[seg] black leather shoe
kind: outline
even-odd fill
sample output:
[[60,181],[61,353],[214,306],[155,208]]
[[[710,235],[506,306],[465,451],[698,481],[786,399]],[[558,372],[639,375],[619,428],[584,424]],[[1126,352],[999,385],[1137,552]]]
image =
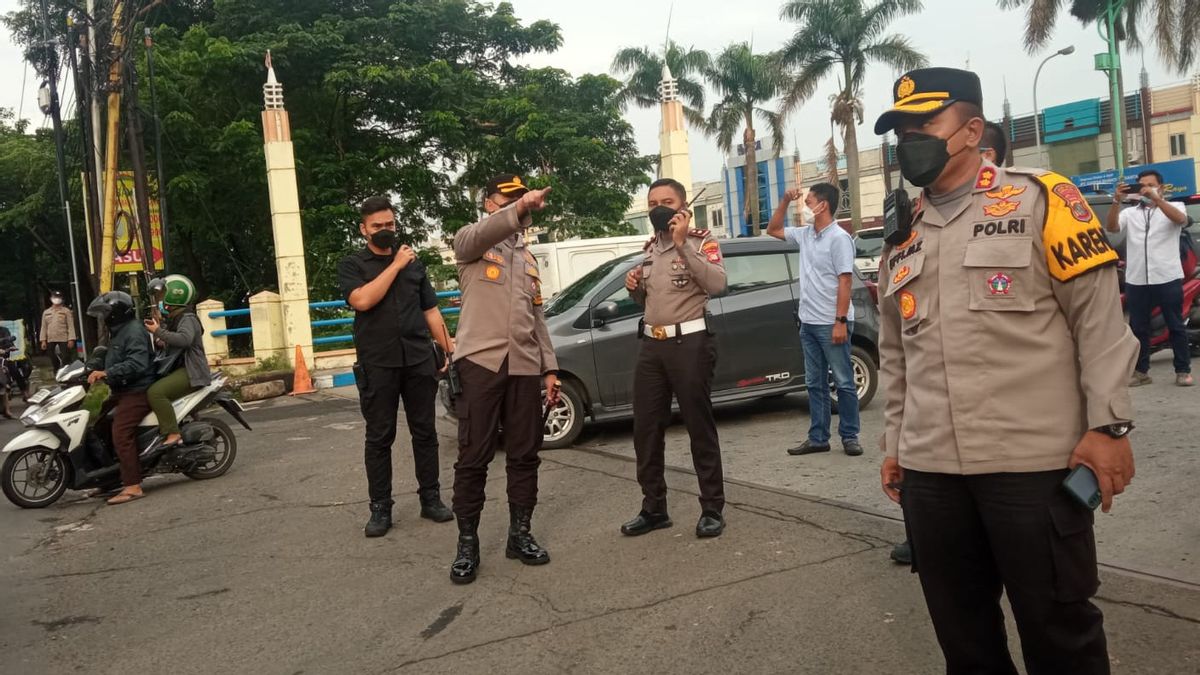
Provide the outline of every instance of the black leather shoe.
[[832,447],[828,444],[820,445],[812,443],[811,441],[805,440],[801,445],[786,450],[788,454],[794,456],[812,454],[825,452],[829,452]]
[[510,526],[506,546],[506,558],[515,559],[526,565],[541,565],[550,562],[550,557],[547,551],[538,545],[531,533],[531,520],[533,509],[510,505]]
[[912,553],[910,541],[907,540],[895,546],[891,551],[890,558],[897,563],[907,565],[912,565]]
[[477,532],[480,517],[476,516],[472,518],[458,518],[459,535],[458,539],[456,557],[450,569],[450,580],[456,584],[468,584],[475,580],[480,563],[479,552],[479,540]]
[[843,441],[843,448],[846,455],[851,456],[859,456],[863,454],[863,448],[857,439],[851,440]]
[[378,537],[383,536],[392,528],[392,502],[372,502],[370,505],[371,516],[368,522],[364,528],[364,533],[366,537]]
[[637,536],[645,534],[654,530],[669,528],[673,524],[669,516],[666,512],[658,513],[653,513],[642,510],[634,519],[622,525],[620,529],[622,534],[629,536]]
[[420,517],[439,523],[449,522],[455,518],[452,513],[437,494],[431,497],[421,498],[421,504]]
[[725,522],[721,513],[714,511],[704,510],[699,519],[696,528],[696,536],[701,538],[716,537],[721,535],[725,526]]

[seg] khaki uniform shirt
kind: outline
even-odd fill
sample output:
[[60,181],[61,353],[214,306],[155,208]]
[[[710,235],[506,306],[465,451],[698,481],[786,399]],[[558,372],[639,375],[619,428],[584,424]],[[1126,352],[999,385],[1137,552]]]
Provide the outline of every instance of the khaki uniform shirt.
[[1073,449],[1087,430],[1133,418],[1127,385],[1139,347],[1123,319],[1115,265],[1117,257],[1105,240],[1100,223],[1076,188],[1066,178],[1049,172],[998,168],[985,161],[974,181],[945,196],[923,195],[910,240],[884,251],[879,274],[881,306],[881,372],[886,389],[884,450],[907,469],[954,474],[1043,471],[1066,468]]
[[682,251],[676,247],[669,234],[657,235],[646,244],[642,267],[642,278],[630,297],[645,307],[645,324],[653,326],[673,325],[704,317],[708,297],[724,291],[726,284],[726,274],[718,242],[709,231],[691,229],[688,234]]
[[77,340],[72,310],[60,305],[47,308],[43,314],[41,328],[40,341],[48,343],[61,343]]
[[516,208],[512,205],[458,231],[453,241],[462,295],[462,306],[456,338],[455,360],[467,358],[493,372],[498,372],[507,357],[509,375],[541,375],[557,370],[558,364],[544,319],[539,266],[535,258],[525,245],[524,230],[531,222],[530,218],[518,219]]

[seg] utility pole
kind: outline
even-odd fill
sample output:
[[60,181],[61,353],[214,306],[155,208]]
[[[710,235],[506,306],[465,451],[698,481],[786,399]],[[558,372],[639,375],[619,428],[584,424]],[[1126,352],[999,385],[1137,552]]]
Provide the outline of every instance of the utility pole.
[[[87,0],[86,10],[88,15],[87,38],[87,59],[88,67],[85,75],[89,94],[92,136],[93,141],[92,154],[93,168],[95,176],[94,191],[95,196],[93,200],[96,207],[93,216],[95,224],[103,221],[103,210],[99,187],[103,184],[103,147],[100,136],[101,120],[99,97],[99,85],[97,53],[97,41],[95,27],[95,0]],[[92,241],[97,241],[97,237],[93,236]]]
[[113,286],[115,216],[116,212],[117,169],[119,150],[118,134],[120,121],[121,84],[124,56],[124,18],[125,0],[114,0],[111,21],[111,60],[108,82],[106,155],[105,159],[103,219],[100,253],[100,292],[105,293],[112,290]]
[[47,0],[40,0],[43,36],[43,45],[48,55],[48,110],[43,110],[51,115],[55,138],[58,181],[60,200],[65,216],[70,254],[72,289],[75,302],[75,316],[79,324],[78,335],[83,336],[81,316],[84,308],[79,291],[78,272],[70,207],[67,189],[63,133],[57,89],[58,83],[58,55],[56,46],[51,42]]
[[163,256],[163,269],[164,273],[169,271],[168,256],[170,250],[168,234],[169,227],[166,192],[166,179],[162,146],[162,133],[161,122],[158,112],[154,74],[154,45],[150,29],[146,27],[144,31],[144,37],[147,57],[148,75],[151,98],[151,112],[154,124],[156,161],[157,173],[156,181],[159,210]]
[[1124,130],[1125,124],[1124,103],[1120,78],[1121,67],[1117,29],[1117,21],[1128,0],[1108,0],[1101,22],[1097,22],[1098,31],[1107,44],[1107,52],[1094,55],[1095,69],[1106,72],[1109,80],[1111,113],[1110,118],[1115,168],[1119,177],[1123,175],[1126,164]]
[[[136,214],[137,237],[141,242],[143,270],[149,280],[155,276],[148,188],[141,121],[137,107],[137,96],[136,73],[132,63],[127,61],[127,84],[129,88],[128,95],[125,100],[126,108],[126,125],[128,149],[134,181],[134,199]],[[130,232],[132,241],[135,233]]]
[[68,39],[71,46],[68,52],[76,90],[77,112],[83,134],[82,162],[85,187],[85,207],[90,217],[85,219],[85,231],[88,237],[89,269],[90,290],[94,295],[98,287],[95,284],[93,242],[97,241],[98,230],[96,226],[99,212],[99,193],[100,177],[96,171],[98,165],[93,164],[93,149],[99,144],[96,135],[98,130],[89,123],[88,112],[95,98],[95,94],[88,55],[88,41],[84,34],[73,27],[71,33],[77,39],[80,49],[81,59],[77,57],[73,39]]

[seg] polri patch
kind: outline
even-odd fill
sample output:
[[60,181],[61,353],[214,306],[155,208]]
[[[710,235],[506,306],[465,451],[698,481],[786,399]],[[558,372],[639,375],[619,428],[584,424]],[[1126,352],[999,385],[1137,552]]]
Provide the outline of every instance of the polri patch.
[[990,295],[1002,295],[1006,296],[1010,294],[1012,284],[1012,280],[1010,276],[1002,272],[997,272],[989,278],[987,283]]

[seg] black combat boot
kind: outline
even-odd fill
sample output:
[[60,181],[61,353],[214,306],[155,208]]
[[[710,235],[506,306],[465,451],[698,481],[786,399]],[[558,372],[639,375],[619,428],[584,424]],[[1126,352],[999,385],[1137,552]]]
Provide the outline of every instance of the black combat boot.
[[479,554],[479,540],[478,535],[479,515],[471,518],[457,518],[459,533],[456,557],[450,569],[450,577],[452,582],[458,584],[468,584],[475,580],[480,561]]
[[392,506],[393,502],[390,500],[382,502],[371,502],[370,507],[371,515],[369,520],[364,529],[365,537],[378,537],[383,536],[392,528]]
[[517,506],[510,504],[510,525],[506,547],[506,557],[510,559],[517,559],[525,565],[539,565],[548,563],[550,559],[548,552],[537,544],[531,533],[531,520],[533,509]]
[[442,500],[438,491],[435,490],[419,495],[421,507],[420,512],[420,517],[431,520],[438,523],[448,522],[454,519],[452,512],[447,507]]

